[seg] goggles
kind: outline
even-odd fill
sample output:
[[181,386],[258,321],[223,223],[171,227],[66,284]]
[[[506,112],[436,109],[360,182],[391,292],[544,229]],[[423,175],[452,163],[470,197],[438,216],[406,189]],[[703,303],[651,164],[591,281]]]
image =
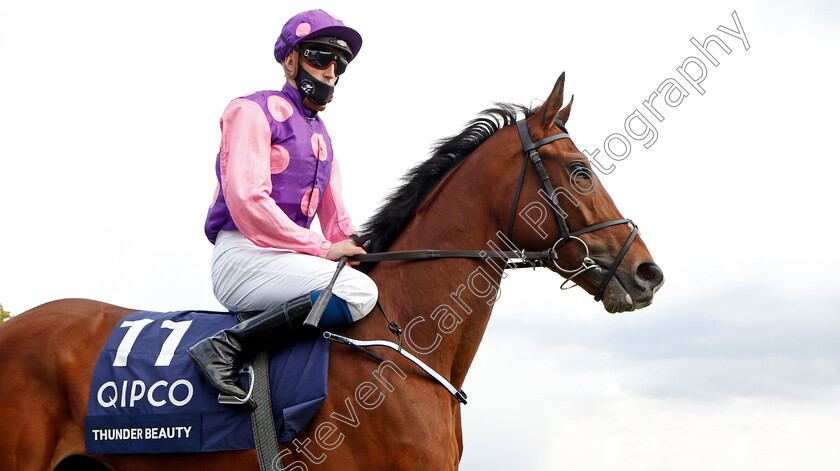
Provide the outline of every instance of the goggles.
[[294,48],[299,52],[301,59],[314,68],[321,70],[328,68],[332,63],[336,63],[335,71],[336,75],[340,75],[345,72],[349,61],[345,56],[334,51],[320,48],[316,46]]

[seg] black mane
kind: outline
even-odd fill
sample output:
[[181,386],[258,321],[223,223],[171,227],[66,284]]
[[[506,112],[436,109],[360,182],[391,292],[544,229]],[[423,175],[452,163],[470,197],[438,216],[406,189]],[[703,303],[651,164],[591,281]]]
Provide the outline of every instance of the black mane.
[[492,135],[503,127],[515,123],[517,112],[530,116],[535,111],[522,105],[499,104],[480,113],[478,117],[469,122],[466,128],[458,134],[436,142],[431,157],[413,168],[402,178],[403,184],[388,197],[376,213],[363,225],[359,238],[361,243],[366,243],[365,249],[370,253],[387,251],[397,237],[404,229],[422,202],[446,175]]

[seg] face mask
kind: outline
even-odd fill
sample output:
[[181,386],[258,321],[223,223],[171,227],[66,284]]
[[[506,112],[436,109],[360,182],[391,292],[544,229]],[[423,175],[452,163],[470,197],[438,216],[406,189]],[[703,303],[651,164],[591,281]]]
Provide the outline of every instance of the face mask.
[[316,111],[323,111],[327,105],[333,98],[334,87],[317,79],[307,72],[303,67],[299,65],[297,73],[294,79],[299,90],[304,98],[303,105],[306,107]]

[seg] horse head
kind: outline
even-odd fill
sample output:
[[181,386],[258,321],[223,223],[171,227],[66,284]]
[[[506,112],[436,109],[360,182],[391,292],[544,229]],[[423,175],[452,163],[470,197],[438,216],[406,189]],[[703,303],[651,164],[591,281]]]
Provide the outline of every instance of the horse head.
[[[633,224],[623,218],[586,159],[577,149],[564,128],[571,112],[572,101],[563,107],[564,73],[558,79],[548,99],[536,110],[514,105],[500,104],[498,108],[486,110],[460,133],[438,142],[431,158],[419,164],[406,175],[404,185],[392,194],[376,214],[366,223],[360,240],[370,252],[427,249],[472,249],[484,247],[484,241],[500,240],[505,234],[517,250],[544,252],[550,260],[540,260],[546,266],[584,288],[610,312],[621,312],[646,307],[663,281],[662,271],[654,262]],[[427,264],[414,265],[414,270],[432,270]],[[394,280],[393,272],[377,281]],[[366,264],[361,269],[372,270],[374,264]],[[517,117],[524,113],[527,119],[517,122]]]
[[612,313],[642,308],[650,304],[656,291],[662,286],[664,279],[662,271],[654,261],[633,223],[623,217],[588,162],[565,132],[565,126],[570,116],[573,98],[563,107],[563,94],[565,74],[561,74],[547,100],[527,118],[519,134],[525,147],[529,137],[536,147],[537,157],[545,171],[541,173],[537,164],[529,165],[527,159],[535,160],[526,147],[526,161],[523,165],[521,149],[514,161],[521,166],[520,186],[516,191],[518,200],[511,212],[510,236],[515,244],[526,249],[556,250],[556,262],[546,266],[572,281],[603,302],[604,309]]

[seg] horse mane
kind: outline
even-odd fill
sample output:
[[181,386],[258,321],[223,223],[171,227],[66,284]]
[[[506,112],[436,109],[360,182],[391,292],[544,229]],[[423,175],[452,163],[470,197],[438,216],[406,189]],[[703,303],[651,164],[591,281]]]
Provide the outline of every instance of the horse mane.
[[[387,251],[398,236],[405,228],[427,196],[441,181],[444,177],[498,130],[516,122],[518,112],[528,117],[534,113],[533,109],[520,105],[497,103],[495,107],[484,110],[463,129],[459,134],[437,141],[433,147],[431,157],[413,168],[402,178],[403,184],[390,195],[371,218],[363,225],[356,243],[365,244],[365,249],[370,253]],[[363,269],[369,269],[374,264],[364,264]]]

